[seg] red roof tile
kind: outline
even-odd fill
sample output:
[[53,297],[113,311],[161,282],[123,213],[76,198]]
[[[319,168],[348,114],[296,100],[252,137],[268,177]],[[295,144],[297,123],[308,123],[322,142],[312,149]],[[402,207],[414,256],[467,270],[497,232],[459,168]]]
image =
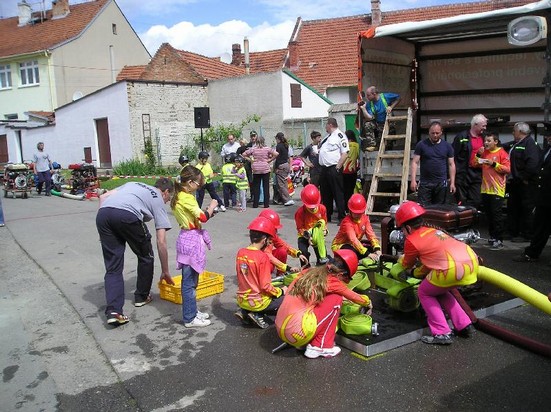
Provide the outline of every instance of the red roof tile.
[[223,62],[216,58],[212,58],[186,51],[179,50],[178,52],[182,59],[190,64],[194,70],[206,79],[211,80],[223,78],[240,76],[245,74],[245,69],[241,67],[237,67]]
[[51,10],[46,11],[46,20],[40,23],[30,24],[18,28],[18,17],[14,17],[0,20],[0,58],[35,52],[50,49],[79,35],[101,10],[110,0],[96,0],[90,2],[78,4],[70,5],[70,12],[66,17],[58,19],[51,20],[52,14]]
[[136,66],[124,66],[117,76],[116,80],[118,81],[125,80],[139,80],[145,69],[148,66],[144,65],[138,65]]
[[[290,71],[323,94],[328,87],[349,87],[357,84],[357,41],[359,32],[367,29],[371,24],[371,14],[365,14],[348,17],[306,21],[297,20],[298,31],[295,39],[298,43],[298,67],[292,67]],[[533,0],[495,0],[482,2],[446,5],[386,12],[381,12],[382,20],[381,25],[385,25],[413,21],[431,20],[464,14],[481,12],[519,6],[535,1]]]

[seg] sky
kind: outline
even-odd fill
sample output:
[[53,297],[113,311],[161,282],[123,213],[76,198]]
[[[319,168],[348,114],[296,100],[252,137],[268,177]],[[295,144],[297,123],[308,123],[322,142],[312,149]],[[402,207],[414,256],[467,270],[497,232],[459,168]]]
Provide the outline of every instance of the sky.
[[[221,57],[225,61],[231,60],[231,45],[238,42],[243,50],[244,37],[248,38],[251,52],[286,48],[298,17],[304,20],[322,19],[363,14],[369,14],[371,10],[370,0],[319,0],[315,1],[305,0],[169,0],[115,0],[120,8],[149,51],[153,56],[161,44],[167,42],[177,49],[189,51],[211,57]],[[381,11],[387,11],[457,3],[452,0],[381,0]],[[17,4],[22,0],[0,0],[0,17],[4,18],[18,15]],[[35,11],[51,8],[51,0],[26,0]],[[70,4],[82,3],[89,0],[70,0]],[[476,0],[461,0],[458,2],[467,3]]]

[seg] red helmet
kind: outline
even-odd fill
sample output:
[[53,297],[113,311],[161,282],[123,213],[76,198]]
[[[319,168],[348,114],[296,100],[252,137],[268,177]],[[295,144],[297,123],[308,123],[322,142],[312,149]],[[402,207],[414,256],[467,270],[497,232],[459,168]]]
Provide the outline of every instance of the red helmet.
[[275,229],[279,229],[282,228],[282,223],[281,225],[279,214],[273,210],[268,208],[261,211],[258,216],[266,218],[271,221],[275,228]]
[[318,206],[320,202],[321,198],[320,193],[317,187],[313,184],[309,184],[304,187],[301,193],[301,199],[304,205],[308,208],[314,208]]
[[358,193],[356,193],[351,196],[348,202],[348,207],[351,213],[364,213],[366,209],[366,200],[364,196]]
[[423,215],[425,213],[425,209],[419,204],[415,202],[411,201],[407,201],[400,205],[400,206],[396,212],[395,217],[396,225],[399,227],[403,226],[408,221]]
[[354,275],[358,267],[358,258],[355,252],[351,250],[347,249],[341,249],[334,251],[335,255],[340,257],[345,263],[348,269],[348,273],[351,278]]
[[270,220],[265,217],[258,217],[253,219],[247,228],[250,230],[258,231],[266,234],[272,237],[276,237],[276,230],[273,224]]

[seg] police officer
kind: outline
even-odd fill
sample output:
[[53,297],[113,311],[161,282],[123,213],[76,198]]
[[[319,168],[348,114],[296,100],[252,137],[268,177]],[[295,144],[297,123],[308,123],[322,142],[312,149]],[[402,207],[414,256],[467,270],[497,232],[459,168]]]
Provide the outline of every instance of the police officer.
[[321,167],[320,182],[320,189],[323,203],[327,210],[328,222],[331,222],[331,216],[333,212],[333,200],[336,203],[339,223],[345,216],[346,212],[346,208],[344,200],[342,170],[343,165],[348,155],[349,149],[347,138],[343,132],[339,130],[337,122],[335,118],[328,118],[325,131],[329,134],[320,142],[319,151],[319,162]]

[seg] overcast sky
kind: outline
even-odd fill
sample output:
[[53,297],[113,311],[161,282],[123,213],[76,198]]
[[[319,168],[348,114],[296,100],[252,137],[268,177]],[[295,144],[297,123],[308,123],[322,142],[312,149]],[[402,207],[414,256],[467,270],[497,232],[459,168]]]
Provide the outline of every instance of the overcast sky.
[[[232,43],[242,43],[245,36],[250,40],[250,51],[272,50],[286,47],[292,33],[297,17],[307,20],[347,16],[370,13],[371,5],[370,0],[320,0],[316,1],[302,0],[229,0],[225,1],[213,0],[115,0],[152,55],[163,42],[167,42],[178,49],[190,51],[207,56],[221,56],[226,59],[230,57]],[[382,0],[381,9],[385,11],[457,3],[452,0]],[[0,0],[0,17],[8,17],[17,15],[17,4],[22,0]],[[51,0],[26,0],[36,10],[51,9]],[[88,0],[70,0],[70,4],[86,2]],[[472,0],[462,0],[464,4]]]

